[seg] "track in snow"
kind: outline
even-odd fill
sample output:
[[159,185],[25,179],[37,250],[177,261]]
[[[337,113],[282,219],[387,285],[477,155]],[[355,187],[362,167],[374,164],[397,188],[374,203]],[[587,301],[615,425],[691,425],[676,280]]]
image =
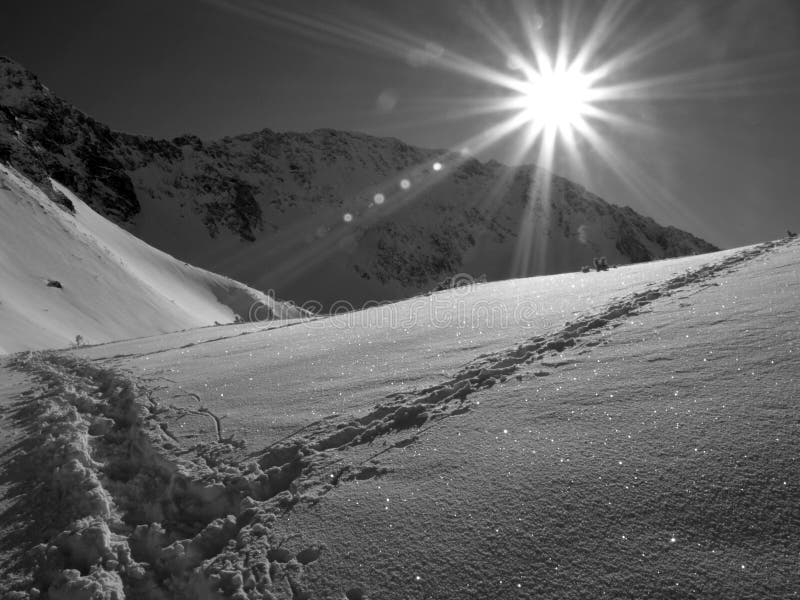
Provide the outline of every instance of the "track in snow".
[[[479,357],[468,364],[449,380],[418,392],[394,395],[363,417],[344,423],[327,419],[304,427],[303,435],[289,436],[295,440],[269,450],[260,456],[267,461],[272,454],[286,452],[287,448],[307,448],[315,451],[340,450],[372,442],[379,436],[415,427],[431,427],[439,419],[462,414],[470,409],[469,394],[503,382],[523,366],[537,362],[542,363],[542,369],[536,372],[537,377],[549,375],[548,368],[559,366],[558,362],[543,362],[571,348],[578,350],[604,343],[596,336],[602,331],[622,325],[624,319],[639,313],[652,303],[689,286],[696,286],[695,294],[705,287],[719,285],[710,279],[787,242],[783,241],[770,242],[745,250],[720,261],[672,278],[663,283],[614,302],[600,311],[585,316],[567,324],[562,329],[547,336],[532,338],[511,349]],[[405,447],[411,440],[400,440],[397,447]]]

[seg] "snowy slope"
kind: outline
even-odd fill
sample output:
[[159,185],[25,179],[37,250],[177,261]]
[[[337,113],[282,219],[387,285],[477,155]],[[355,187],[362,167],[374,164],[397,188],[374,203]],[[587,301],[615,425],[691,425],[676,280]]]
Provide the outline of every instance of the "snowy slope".
[[[285,318],[301,316],[298,310],[232,280],[188,265],[146,244],[99,215],[66,189],[55,185],[75,206],[74,214],[51,201],[44,192],[22,175],[0,164],[0,354],[19,350],[68,346],[81,336],[83,343],[96,343],[233,321],[236,314],[247,320],[251,308],[261,303],[273,307],[274,316]],[[265,317],[265,310],[256,310],[257,316]]]
[[[24,465],[41,460],[25,481],[43,498],[57,498],[67,485],[77,489],[38,518],[7,497],[6,539],[17,539],[27,517],[28,538],[47,542],[33,552],[33,580],[12,561],[19,549],[0,544],[9,561],[5,574],[25,598],[32,581],[51,598],[80,598],[91,590],[135,598],[392,598],[757,598],[790,597],[798,590],[800,414],[797,405],[800,243],[782,241],[720,253],[623,267],[605,273],[571,274],[472,286],[364,311],[241,336],[235,327],[212,340],[187,332],[58,354],[19,356],[3,398],[29,398],[25,412],[6,410],[10,441],[26,428],[25,414],[37,416],[47,427],[27,430],[43,452],[18,458]],[[23,477],[2,460],[9,482]]]
[[[203,405],[220,414],[226,414],[224,434],[247,438],[265,435],[280,437],[321,417],[337,413],[368,411],[376,398],[433,385],[476,356],[501,350],[518,340],[558,330],[575,315],[601,307],[626,294],[632,293],[654,278],[668,278],[731,255],[732,250],[719,253],[621,268],[605,273],[573,273],[462,287],[359,312],[306,322],[293,327],[238,338],[238,330],[224,338],[222,328],[213,341],[194,343],[190,331],[168,342],[154,340],[133,340],[81,352],[91,359],[123,354],[125,366],[145,375],[168,373],[177,393],[189,391],[202,394]],[[225,355],[226,369],[218,369],[220,355]],[[259,418],[268,407],[269,420]]]
[[593,317],[579,319],[538,345],[575,341],[575,346],[538,355],[537,344],[520,345],[534,356],[524,360],[505,351],[493,360],[506,366],[490,376],[496,383],[445,409],[442,419],[384,438],[351,458],[357,481],[337,487],[320,502],[282,517],[275,538],[301,532],[288,546],[293,553],[312,543],[326,548],[325,559],[305,570],[304,589],[315,598],[336,599],[342,591],[388,599],[421,598],[791,598],[800,589],[800,487],[800,412],[797,389],[800,361],[798,294],[800,247],[796,246],[711,277],[693,277],[637,295],[598,313],[609,324],[592,326]]
[[0,59],[0,156],[39,182],[50,176],[76,192],[92,206],[150,244],[181,259],[265,290],[272,286],[299,303],[316,299],[327,309],[339,299],[360,307],[366,300],[396,300],[432,289],[443,279],[461,272],[494,280],[538,274],[575,271],[598,255],[620,264],[713,251],[715,247],[691,235],[605,201],[576,184],[534,166],[510,167],[494,162],[483,163],[458,153],[416,148],[399,141],[346,132],[319,130],[308,133],[277,133],[269,130],[211,141],[185,135],[169,142],[114,132],[58,98],[23,67],[7,59]]

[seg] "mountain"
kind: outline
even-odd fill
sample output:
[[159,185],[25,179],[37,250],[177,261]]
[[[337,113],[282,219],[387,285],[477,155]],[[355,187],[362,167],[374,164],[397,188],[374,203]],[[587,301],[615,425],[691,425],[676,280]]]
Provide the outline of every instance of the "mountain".
[[296,302],[315,300],[328,309],[338,300],[357,305],[370,300],[393,300],[431,289],[441,280],[462,273],[494,279],[575,270],[604,254],[612,265],[713,251],[716,247],[674,227],[664,227],[630,209],[609,204],[576,184],[532,166],[511,167],[492,161],[486,163],[451,152],[416,148],[394,139],[327,130],[305,133],[279,133],[268,130],[208,142],[189,135],[163,141],[113,131],[52,94],[34,75],[10,59],[0,59],[0,158],[41,183],[51,177],[84,198],[95,209],[146,242],[179,258],[262,289],[272,286]]
[[60,184],[48,182],[50,192],[60,200],[57,205],[25,176],[0,164],[0,354],[23,350],[66,346],[72,343],[97,343],[234,321],[238,315],[243,320],[272,316],[286,318],[303,316],[302,311],[228,278],[188,265],[150,246],[98,214]]

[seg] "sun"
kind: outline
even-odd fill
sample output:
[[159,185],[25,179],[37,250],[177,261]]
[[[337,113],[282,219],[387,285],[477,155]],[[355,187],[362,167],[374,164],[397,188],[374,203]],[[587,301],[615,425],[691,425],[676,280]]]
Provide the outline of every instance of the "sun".
[[525,117],[534,127],[548,131],[567,132],[582,125],[591,105],[591,84],[588,76],[576,69],[547,68],[541,72],[532,73],[528,82],[524,85],[523,92],[518,100]]

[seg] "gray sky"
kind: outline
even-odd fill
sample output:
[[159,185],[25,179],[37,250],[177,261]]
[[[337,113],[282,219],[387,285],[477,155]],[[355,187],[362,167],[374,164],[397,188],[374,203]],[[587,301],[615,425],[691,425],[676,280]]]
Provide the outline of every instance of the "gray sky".
[[787,227],[800,230],[800,198],[796,192],[800,160],[800,3],[793,0],[713,0],[648,2],[453,0],[205,0],[72,1],[2,0],[0,50],[36,73],[54,92],[115,129],[160,137],[191,133],[211,138],[263,129],[303,131],[324,127],[393,136],[424,147],[461,149],[466,145],[480,157],[510,162],[537,162],[538,148],[523,145],[525,127],[482,149],[473,140],[514,114],[506,112],[464,115],[474,104],[515,95],[496,81],[523,76],[508,63],[511,53],[531,62],[534,42],[551,53],[569,41],[570,59],[597,40],[587,57],[586,70],[608,67],[596,88],[614,90],[596,104],[617,117],[614,121],[587,118],[597,144],[577,133],[574,145],[558,140],[551,168],[614,203],[628,205],[660,222],[684,228],[718,245],[729,247],[780,237]]

